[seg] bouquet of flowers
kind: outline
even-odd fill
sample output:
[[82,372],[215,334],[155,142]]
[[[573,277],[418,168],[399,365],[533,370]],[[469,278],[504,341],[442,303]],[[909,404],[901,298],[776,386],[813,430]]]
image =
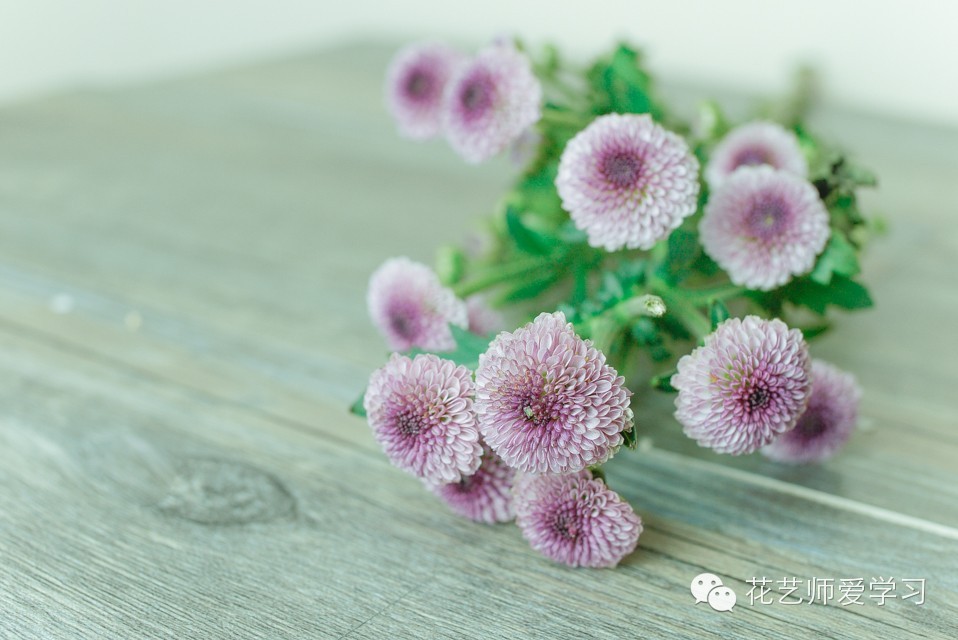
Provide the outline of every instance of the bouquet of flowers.
[[[682,119],[660,99],[638,51],[623,44],[585,68],[569,64],[550,46],[533,55],[517,42],[497,41],[470,57],[442,44],[414,44],[397,53],[387,73],[387,103],[402,135],[419,140],[441,135],[467,163],[478,163],[508,151],[523,169],[485,224],[485,237],[466,248],[442,247],[434,269],[403,257],[389,259],[370,276],[368,312],[393,353],[351,410],[365,417],[391,462],[416,476],[456,513],[487,524],[514,520],[532,547],[552,560],[574,566],[611,567],[635,548],[643,525],[630,505],[606,485],[601,466],[623,447],[634,448],[643,417],[631,391],[645,384],[675,395],[675,417],[687,436],[718,452],[735,455],[757,452],[782,463],[816,463],[840,449],[855,427],[860,390],[851,375],[810,356],[807,342],[827,329],[827,308],[858,309],[872,305],[867,289],[858,281],[859,253],[876,226],[858,210],[856,191],[876,183],[872,175],[804,126],[808,91],[758,112],[754,120],[732,125],[714,102],[705,102],[691,122]],[[532,321],[508,327],[504,310]]]

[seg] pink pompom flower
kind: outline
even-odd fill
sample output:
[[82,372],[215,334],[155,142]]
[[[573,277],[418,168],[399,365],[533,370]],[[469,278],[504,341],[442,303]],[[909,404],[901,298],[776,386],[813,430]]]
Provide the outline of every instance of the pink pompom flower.
[[761,449],[762,454],[773,460],[790,463],[803,463],[820,462],[831,456],[845,444],[853,432],[857,422],[861,391],[853,376],[821,360],[812,360],[812,389],[808,406],[793,429],[779,436],[768,445]]
[[590,245],[612,251],[624,248],[649,249],[681,224],[682,220],[697,210],[699,163],[683,139],[657,124],[646,114],[609,114],[596,119],[567,144],[560,158],[556,186],[563,205],[578,228],[586,232]]
[[463,328],[468,326],[468,313],[465,303],[457,298],[450,289],[443,287],[437,275],[428,267],[404,257],[388,259],[371,276],[367,294],[367,305],[373,323],[383,335],[390,349],[403,352],[415,346],[425,350],[445,351],[455,349],[456,343],[449,328],[450,324]]
[[743,319],[731,318],[722,323],[705,340],[703,345],[681,359],[670,383],[677,391],[675,416],[689,437],[718,452],[736,455],[753,452],[794,427],[807,405],[811,391],[811,366],[806,343],[800,330],[790,329],[779,319],[765,320],[756,316],[748,316]]
[[465,55],[445,45],[433,43],[417,43],[405,47],[395,55],[388,68],[386,79],[386,102],[401,134],[411,139],[425,139],[438,135],[441,130],[441,108],[443,95],[447,84],[457,66],[465,60]]
[[541,117],[542,89],[527,57],[508,44],[494,44],[485,48],[473,59],[459,68],[450,82],[444,95],[442,112],[445,134],[452,147],[469,163],[480,163],[505,150]]
[[634,512],[630,505],[587,470],[567,475],[521,475],[514,488],[516,521],[523,535],[534,549],[553,561],[576,567],[613,567],[634,550],[643,528],[641,520]]
[[376,438],[393,464],[429,482],[438,483],[459,482],[463,477],[474,474],[480,465],[482,452],[473,404],[474,386],[470,370],[431,354],[421,354],[412,359],[394,353],[385,366],[373,372],[363,399],[368,421]]
[[739,167],[765,165],[788,172],[801,178],[806,178],[808,174],[807,162],[794,133],[775,123],[763,121],[754,121],[740,126],[729,132],[713,150],[705,169],[704,175],[711,188],[715,189]]
[[513,505],[512,492],[515,470],[507,466],[498,455],[484,445],[481,465],[474,474],[463,477],[459,482],[444,484],[427,484],[430,490],[444,501],[454,513],[472,520],[489,524],[511,521],[515,516]]
[[828,214],[815,188],[807,181],[792,174],[765,166],[739,168],[712,193],[699,226],[701,242],[706,253],[727,272],[734,284],[767,291],[787,283],[793,276],[803,274],[811,270],[819,253],[823,250],[830,235]]
[[632,412],[629,406],[631,393],[624,385],[624,380],[606,361],[604,354],[576,334],[561,312],[540,314],[533,322],[513,332],[500,333],[480,357],[476,377],[476,405],[481,433],[488,444],[510,466],[530,473],[567,473],[605,462],[623,442],[622,432],[632,428]]

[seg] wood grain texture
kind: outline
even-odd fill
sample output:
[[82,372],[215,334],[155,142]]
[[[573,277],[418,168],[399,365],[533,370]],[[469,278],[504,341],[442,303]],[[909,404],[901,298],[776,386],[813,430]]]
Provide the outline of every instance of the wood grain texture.
[[[400,252],[428,262],[437,244],[460,241],[478,214],[492,206],[511,174],[506,162],[466,168],[441,143],[418,145],[399,140],[381,108],[380,85],[387,49],[357,46],[151,85],[65,94],[0,109],[0,638],[611,638],[634,637],[954,637],[958,615],[958,401],[958,334],[949,328],[958,312],[956,284],[958,133],[830,110],[817,120],[878,170],[884,185],[867,203],[887,214],[893,232],[877,242],[864,267],[879,306],[840,322],[812,351],[856,372],[864,388],[864,426],[841,456],[818,468],[787,468],[753,457],[729,459],[701,450],[679,433],[666,397],[643,392],[636,409],[645,448],[619,456],[610,467],[610,483],[634,504],[647,524],[637,552],[615,571],[571,570],[538,558],[512,526],[484,527],[454,517],[414,479],[389,466],[363,422],[344,412],[385,352],[364,314],[365,280],[382,259]],[[925,605],[899,600],[848,607],[820,604],[748,606],[747,578],[866,578],[889,576],[927,579]],[[738,593],[738,606],[726,615],[693,604],[687,585],[703,570],[721,575]],[[675,98],[689,104],[688,91],[672,89]]]

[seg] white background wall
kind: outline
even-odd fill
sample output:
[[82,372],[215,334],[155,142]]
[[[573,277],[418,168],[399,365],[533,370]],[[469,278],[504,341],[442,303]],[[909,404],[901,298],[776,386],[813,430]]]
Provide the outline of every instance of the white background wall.
[[0,102],[89,82],[112,83],[169,74],[336,43],[356,37],[385,36],[394,40],[429,36],[477,43],[503,32],[518,33],[535,42],[551,38],[575,54],[588,55],[607,47],[614,38],[627,36],[647,49],[653,68],[661,74],[766,91],[782,88],[794,63],[809,60],[824,69],[826,93],[831,100],[867,109],[958,125],[958,2],[943,0],[710,0],[475,0],[468,2],[433,0],[370,1],[365,0],[0,0]]

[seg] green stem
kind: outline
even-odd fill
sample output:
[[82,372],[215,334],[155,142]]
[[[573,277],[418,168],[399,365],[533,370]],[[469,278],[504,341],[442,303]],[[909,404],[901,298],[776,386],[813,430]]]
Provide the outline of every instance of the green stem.
[[741,295],[745,290],[743,287],[731,284],[726,284],[710,288],[702,289],[682,290],[682,297],[695,304],[706,304],[716,300],[723,300]]
[[592,321],[599,322],[610,321],[618,325],[629,325],[641,316],[651,317],[660,317],[667,312],[667,308],[663,301],[660,297],[649,294],[638,294],[621,301],[592,318]]
[[656,277],[651,280],[652,290],[663,299],[667,308],[667,315],[671,314],[676,318],[701,342],[710,333],[712,329],[710,320],[697,307],[705,302],[698,303],[686,296],[684,291],[671,288],[665,281]]
[[660,295],[665,302],[669,313],[673,314],[700,342],[712,331],[710,320],[698,310],[695,304],[678,295],[673,295],[672,293],[660,292]]
[[458,297],[464,298],[496,285],[537,272],[553,264],[553,259],[535,259],[516,261],[496,266],[475,274],[470,280],[453,285],[452,288]]
[[569,111],[563,111],[555,109],[545,109],[542,114],[540,123],[548,125],[552,125],[568,127],[579,129],[585,128],[592,120],[592,116],[582,114]]
[[583,107],[587,107],[588,103],[584,98],[584,92],[568,85],[555,75],[544,78],[543,79],[545,85],[553,89],[564,98],[570,102],[574,106]]

